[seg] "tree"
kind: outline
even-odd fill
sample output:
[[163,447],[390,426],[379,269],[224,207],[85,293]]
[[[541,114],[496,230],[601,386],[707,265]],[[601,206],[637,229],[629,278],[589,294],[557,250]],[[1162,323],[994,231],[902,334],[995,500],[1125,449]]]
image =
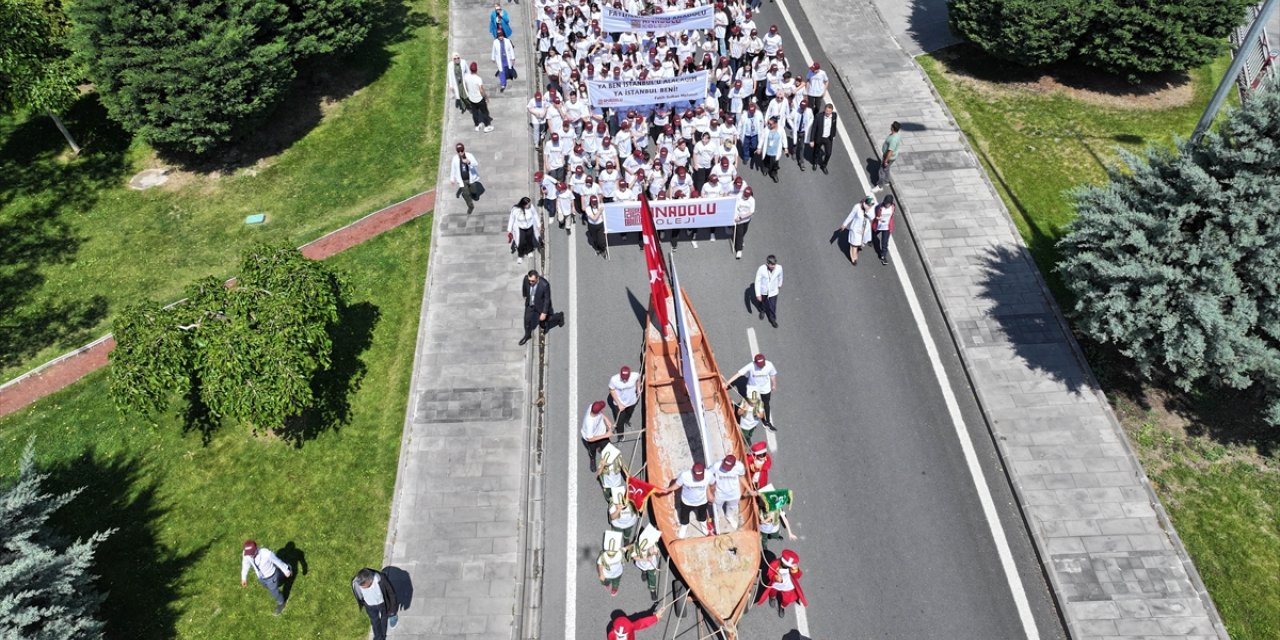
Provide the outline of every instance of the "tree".
[[328,369],[333,345],[331,334],[343,303],[342,280],[323,263],[306,259],[295,248],[262,246],[247,252],[241,266],[241,275],[232,287],[210,277],[189,286],[184,302],[164,308],[150,303],[127,308],[114,325],[117,348],[111,353],[110,390],[121,409],[153,414],[167,408],[176,394],[221,416],[230,416],[257,427],[278,428],[287,419],[315,405],[311,382],[318,372]]
[[72,62],[70,52],[66,46],[68,27],[60,2],[47,2],[40,0],[0,0],[0,107],[6,111],[25,109],[49,114],[75,153],[79,153],[80,148],[57,115],[67,109],[78,96],[77,84],[84,72],[82,66]]
[[98,532],[88,539],[68,543],[47,525],[51,514],[69,503],[80,493],[80,489],[58,496],[43,493],[40,488],[47,475],[35,471],[33,442],[29,442],[22,456],[17,481],[0,495],[0,637],[40,640],[80,639],[102,637],[103,623],[96,618],[97,610],[104,598],[95,588],[90,570],[97,545],[108,537],[113,531]]
[[1245,9],[1255,0],[1089,0],[948,0],[952,31],[998,58],[1033,68],[1070,59],[1137,82],[1142,74],[1188,69],[1206,63],[1225,47],[1225,37],[1246,18]]
[[373,3],[368,0],[284,0],[289,7],[289,17],[286,23],[286,31],[294,54],[301,57],[350,52],[368,36],[373,18]]
[[1091,3],[1087,0],[948,0],[951,30],[977,45],[993,56],[1025,66],[1036,67],[1066,60],[1074,52],[1077,42],[1088,26]]
[[1113,1],[1099,3],[1092,20],[1079,45],[1079,56],[1083,63],[1115,75],[1125,76],[1132,82],[1138,81],[1139,75],[1167,71],[1182,71],[1204,64],[1226,49],[1226,37],[1245,20],[1246,10],[1255,0],[1135,0]]
[[158,147],[200,155],[246,131],[267,116],[284,94],[295,74],[287,40],[281,32],[288,10],[273,0],[190,1],[159,4],[150,0],[79,0],[71,5],[76,51],[84,58],[110,116],[122,126]]
[[375,0],[181,0],[175,3],[152,0],[77,0],[69,8],[74,27],[73,47],[88,67],[112,119],[154,145],[176,151],[200,155],[244,135],[262,122],[282,100],[296,74],[297,63],[306,57],[348,51],[368,35]]
[[1280,209],[1280,90],[1256,92],[1242,107],[1228,115],[1219,130],[1194,146],[1182,142],[1173,152],[1150,148],[1143,157],[1124,153],[1122,165],[1111,169],[1108,184],[1083,187],[1075,192],[1077,215],[1059,244],[1064,257],[1058,268],[1077,301],[1073,310],[1080,330],[1094,340],[1116,345],[1148,377],[1165,377],[1186,391],[1201,385],[1243,389],[1257,385],[1269,396],[1268,422],[1280,425],[1280,222],[1275,215]]

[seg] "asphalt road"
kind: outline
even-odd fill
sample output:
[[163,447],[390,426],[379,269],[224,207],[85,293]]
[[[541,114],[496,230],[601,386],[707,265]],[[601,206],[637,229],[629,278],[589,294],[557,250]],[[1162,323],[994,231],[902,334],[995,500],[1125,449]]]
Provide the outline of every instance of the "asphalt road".
[[[855,269],[831,238],[833,231],[863,193],[854,166],[874,156],[848,99],[833,90],[833,98],[859,153],[852,160],[838,143],[830,174],[799,170],[784,162],[780,185],[749,169],[745,173],[759,200],[742,261],[734,260],[728,240],[681,242],[673,257],[726,377],[750,360],[749,328],[780,373],[773,404],[777,431],[773,483],[797,493],[790,519],[801,541],[770,546],[774,554],[789,546],[799,553],[810,605],[805,614],[810,638],[936,638],[984,640],[1027,637],[958,436],[896,270],[907,270],[972,440],[1041,639],[1065,637],[1040,567],[990,439],[903,220],[899,219],[894,236],[901,260],[882,267],[869,250]],[[609,261],[593,255],[579,229],[570,240],[553,227],[549,232],[550,279],[557,309],[567,312],[570,327],[549,334],[544,490],[547,502],[543,586],[542,638],[600,638],[613,612],[639,613],[649,606],[648,596],[638,572],[629,564],[620,595],[613,599],[597,582],[594,563],[607,525],[605,504],[576,433],[583,408],[606,395],[608,378],[624,363],[638,370],[648,289],[643,254],[635,244],[614,246]],[[745,309],[743,293],[768,253],[776,254],[786,273],[776,330]],[[794,610],[784,620],[765,607],[748,612],[739,628],[742,638],[802,638]],[[799,59],[795,36],[770,3],[757,23],[780,25],[790,57]],[[676,617],[669,612],[657,628],[639,633],[640,638],[677,637]],[[801,13],[791,9],[809,49],[819,61],[826,62]],[[685,617],[678,638],[698,638]]]

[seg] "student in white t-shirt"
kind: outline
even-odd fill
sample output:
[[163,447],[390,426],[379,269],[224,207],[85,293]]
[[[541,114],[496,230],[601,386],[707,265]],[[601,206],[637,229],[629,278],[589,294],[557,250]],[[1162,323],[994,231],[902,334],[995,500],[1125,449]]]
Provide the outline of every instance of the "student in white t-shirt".
[[673,492],[677,488],[681,489],[676,504],[680,526],[677,538],[684,539],[686,535],[691,515],[694,515],[700,524],[705,524],[703,529],[710,535],[710,502],[714,492],[714,478],[707,477],[703,463],[695,463],[692,468],[681,473],[677,478],[673,479],[668,487],[658,493],[665,495]]
[[726,386],[731,388],[738,379],[745,377],[745,391],[741,392],[744,397],[749,397],[753,392],[758,394],[764,410],[763,423],[772,430],[776,430],[771,421],[770,401],[772,392],[776,389],[778,372],[772,362],[768,361],[761,352],[754,356],[753,361],[738,371],[733,377],[726,381]]
[[721,463],[715,470],[714,507],[717,514],[724,516],[724,520],[728,526],[724,531],[736,530],[739,525],[739,506],[745,481],[745,467],[734,455],[730,454],[724,457]]

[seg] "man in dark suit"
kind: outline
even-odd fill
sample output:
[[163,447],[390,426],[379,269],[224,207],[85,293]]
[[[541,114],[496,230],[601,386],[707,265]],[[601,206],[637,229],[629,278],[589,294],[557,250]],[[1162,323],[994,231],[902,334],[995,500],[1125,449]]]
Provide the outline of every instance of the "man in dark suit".
[[838,117],[831,103],[826,103],[822,114],[816,118],[810,129],[810,145],[813,149],[812,154],[812,168],[816,169],[820,167],[824,174],[828,173],[828,163],[832,154],[837,128]]
[[524,346],[531,338],[534,327],[540,327],[544,335],[550,325],[557,322],[563,324],[562,314],[555,314],[552,306],[550,286],[548,281],[540,276],[536,270],[530,270],[522,284],[522,294],[524,298],[524,335],[518,344]]

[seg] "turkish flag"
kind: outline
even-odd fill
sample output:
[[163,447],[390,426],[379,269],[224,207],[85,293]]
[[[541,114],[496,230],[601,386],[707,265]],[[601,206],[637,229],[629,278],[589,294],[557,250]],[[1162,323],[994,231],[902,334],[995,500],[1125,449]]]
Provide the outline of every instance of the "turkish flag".
[[645,253],[651,291],[651,305],[658,323],[660,332],[664,333],[668,324],[666,303],[669,293],[666,281],[665,262],[657,238],[649,202],[643,191],[640,195],[642,226],[642,239]]
[[627,495],[632,504],[637,511],[642,511],[649,497],[657,488],[656,486],[648,483],[635,477],[629,477],[627,484]]

